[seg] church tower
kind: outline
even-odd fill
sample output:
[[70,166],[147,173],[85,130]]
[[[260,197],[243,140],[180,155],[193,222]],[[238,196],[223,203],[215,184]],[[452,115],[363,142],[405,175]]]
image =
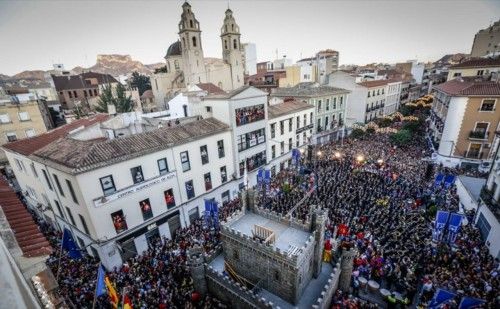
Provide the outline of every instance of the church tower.
[[206,68],[205,70],[203,51],[201,41],[201,32],[199,23],[196,19],[194,14],[191,9],[191,5],[186,1],[182,6],[183,12],[181,15],[181,20],[178,25],[179,29],[179,34],[181,45],[183,61],[183,71],[186,84],[192,85],[206,82]]
[[221,29],[221,36],[223,55],[223,60],[230,65],[231,71],[232,88],[235,89],[244,85],[244,69],[242,59],[242,54],[240,42],[240,35],[239,26],[237,25],[233,16],[233,12],[228,8],[225,13],[224,23]]

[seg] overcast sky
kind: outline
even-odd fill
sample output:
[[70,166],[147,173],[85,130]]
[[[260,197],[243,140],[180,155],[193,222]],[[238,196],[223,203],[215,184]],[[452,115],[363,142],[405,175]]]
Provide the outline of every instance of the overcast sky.
[[[394,62],[417,58],[423,61],[436,60],[446,53],[470,52],[474,34],[500,17],[500,1],[469,0],[427,1],[394,0],[390,1],[339,1],[231,0],[229,4],[240,27],[242,42],[254,42],[257,47],[257,57],[259,61],[276,59],[276,49],[279,57],[285,55],[295,61],[302,57],[310,56],[320,49],[330,48],[340,51],[340,64],[362,64],[374,62]],[[24,70],[40,69],[49,70],[53,63],[62,63],[69,69],[77,65],[90,66],[94,64],[97,54],[130,54],[132,58],[145,63],[161,62],[168,46],[178,38],[178,28],[183,0],[141,1],[56,1],[0,0],[0,73],[11,75]],[[190,2],[202,29],[202,40],[205,57],[221,57],[221,45],[219,35],[228,1],[196,0]]]

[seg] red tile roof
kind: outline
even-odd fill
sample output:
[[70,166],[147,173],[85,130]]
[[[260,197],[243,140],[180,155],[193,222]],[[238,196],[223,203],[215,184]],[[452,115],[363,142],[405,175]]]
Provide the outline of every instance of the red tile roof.
[[468,68],[472,68],[493,67],[500,67],[500,57],[495,58],[497,59],[487,58],[476,58],[470,59],[458,64],[451,66],[450,65],[450,69]]
[[38,150],[62,137],[66,136],[70,132],[82,126],[86,127],[94,124],[102,122],[108,119],[110,117],[106,114],[98,114],[92,117],[79,119],[50,131],[43,134],[9,143],[3,145],[4,148],[23,155],[28,156]]
[[387,84],[392,82],[396,82],[397,80],[392,79],[389,79],[385,80],[379,80],[367,81],[358,83],[358,85],[360,85],[369,88],[375,87],[379,87]]
[[53,79],[56,90],[58,91],[74,89],[97,88],[98,85],[91,85],[86,83],[86,79],[91,79],[95,78],[99,85],[113,83],[118,83],[118,81],[112,76],[108,74],[103,74],[95,72],[86,72],[76,75],[64,75],[60,76],[56,75],[52,75],[52,79]]
[[13,189],[9,185],[3,178],[0,181],[0,206],[13,232],[17,242],[25,257],[34,257],[52,254],[52,247],[41,232],[30,214],[18,198]]
[[200,84],[196,84],[196,86],[203,90],[208,92],[208,94],[222,94],[226,93],[226,92],[217,86],[212,83],[198,83]]
[[493,81],[484,81],[482,80],[478,81],[473,78],[458,78],[453,80],[440,84],[434,87],[435,90],[441,91],[453,96],[500,96],[500,83]]

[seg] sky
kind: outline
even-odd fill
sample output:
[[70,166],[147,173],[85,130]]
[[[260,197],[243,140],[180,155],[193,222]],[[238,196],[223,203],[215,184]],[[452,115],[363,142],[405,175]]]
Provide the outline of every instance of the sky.
[[[445,54],[470,51],[475,33],[500,18],[500,1],[462,0],[435,1],[431,0],[343,1],[337,0],[324,1],[314,0],[291,1],[281,0],[195,0],[189,1],[201,27],[203,48],[205,57],[222,57],[221,51],[220,30],[228,3],[241,30],[241,42],[252,42],[256,44],[258,61],[273,60],[284,56],[295,61],[314,55],[317,51],[328,48],[340,51],[340,64],[363,64],[375,62],[393,63],[410,59],[425,61],[437,60]],[[182,0],[101,1],[51,0],[0,0],[0,73],[10,75],[26,70],[51,69],[53,63],[63,63],[68,70],[76,66],[88,67],[95,64],[96,54],[128,54],[145,64],[161,62],[169,45],[178,39],[178,23],[180,19]]]

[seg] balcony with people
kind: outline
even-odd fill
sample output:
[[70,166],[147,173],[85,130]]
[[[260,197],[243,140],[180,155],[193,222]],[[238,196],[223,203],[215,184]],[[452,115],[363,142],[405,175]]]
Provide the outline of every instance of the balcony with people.
[[239,126],[245,125],[251,123],[265,119],[265,109],[263,104],[259,105],[241,108],[235,110],[235,115],[236,125]]

